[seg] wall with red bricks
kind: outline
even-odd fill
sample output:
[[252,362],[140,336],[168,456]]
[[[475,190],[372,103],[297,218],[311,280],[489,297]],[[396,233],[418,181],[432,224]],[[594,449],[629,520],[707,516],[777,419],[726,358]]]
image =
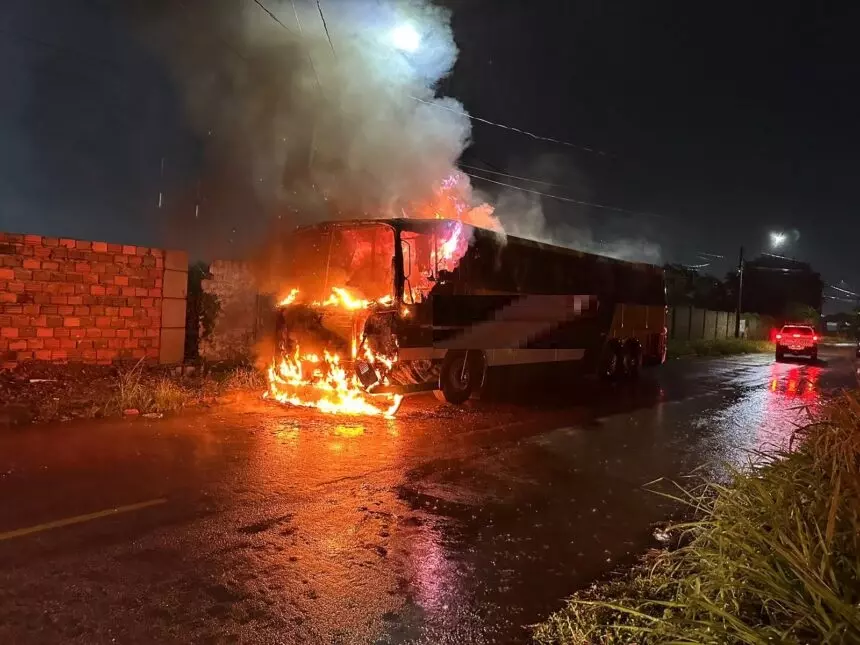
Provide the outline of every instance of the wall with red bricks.
[[[143,359],[157,363],[161,357],[163,304],[166,254],[177,253],[147,247],[49,237],[0,233],[0,367],[11,368],[24,361],[37,360],[61,362],[74,361],[105,364]],[[182,266],[183,260],[174,258],[174,264]],[[182,254],[187,271],[187,255]]]

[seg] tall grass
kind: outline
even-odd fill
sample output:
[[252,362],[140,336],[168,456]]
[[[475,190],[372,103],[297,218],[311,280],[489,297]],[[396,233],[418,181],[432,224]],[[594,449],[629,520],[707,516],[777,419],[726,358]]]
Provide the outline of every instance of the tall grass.
[[229,390],[246,390],[261,391],[265,389],[267,384],[265,375],[260,371],[251,367],[236,367],[227,374],[223,382],[224,389]]
[[163,375],[152,375],[145,371],[140,362],[133,367],[120,370],[116,378],[116,389],[105,406],[104,415],[121,414],[127,410],[136,410],[141,413],[156,412],[172,412],[187,406],[197,399],[196,394],[177,380]]
[[796,434],[797,451],[771,454],[767,463],[759,468],[733,471],[727,483],[709,483],[681,493],[677,498],[690,506],[696,519],[673,527],[682,547],[650,555],[628,575],[574,595],[565,608],[535,630],[538,643],[742,643],[756,645],[780,643],[860,643],[860,395],[846,394],[822,412],[820,418]]
[[136,410],[141,413],[158,412],[171,412],[212,400],[231,391],[250,391],[261,392],[265,387],[265,378],[260,372],[248,367],[241,367],[209,376],[194,378],[185,378],[146,370],[141,362],[132,367],[119,370],[115,380],[115,389],[102,410],[104,415],[122,414],[125,410]]

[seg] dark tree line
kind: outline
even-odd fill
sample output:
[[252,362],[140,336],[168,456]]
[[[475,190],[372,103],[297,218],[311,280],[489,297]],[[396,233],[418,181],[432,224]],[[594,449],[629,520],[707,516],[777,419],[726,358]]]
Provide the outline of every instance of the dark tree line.
[[[807,320],[817,322],[820,316],[824,283],[819,275],[806,263],[768,256],[762,256],[746,263],[744,273],[743,296],[742,308],[744,312],[772,316],[779,319],[796,321]],[[679,264],[666,264],[665,269],[669,305],[689,305],[705,309],[731,311],[737,307],[739,278],[736,271],[730,272],[722,279]]]

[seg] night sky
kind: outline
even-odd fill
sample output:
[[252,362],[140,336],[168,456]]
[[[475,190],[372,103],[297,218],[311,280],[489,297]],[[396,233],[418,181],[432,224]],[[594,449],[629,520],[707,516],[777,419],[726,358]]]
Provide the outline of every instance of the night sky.
[[[582,1],[444,0],[453,11],[454,34],[462,53],[453,74],[439,90],[460,99],[471,114],[603,151],[602,155],[533,139],[476,122],[464,163],[554,182],[560,186],[527,184],[494,175],[500,181],[645,213],[632,215],[543,199],[543,209],[550,221],[587,227],[597,239],[625,238],[659,245],[662,261],[702,264],[699,251],[727,256],[705,269],[721,276],[734,264],[741,243],[751,255],[766,247],[769,230],[796,230],[796,240],[778,252],[811,262],[827,281],[860,288],[860,263],[856,261],[860,229],[858,92],[857,11],[842,10],[851,3]],[[169,245],[172,235],[166,210],[156,208],[160,185],[169,198],[196,183],[201,145],[184,121],[182,106],[163,65],[135,37],[109,0],[8,0],[0,5],[0,142],[0,230]],[[162,155],[167,158],[164,181],[160,180]],[[499,187],[474,182],[491,192]]]

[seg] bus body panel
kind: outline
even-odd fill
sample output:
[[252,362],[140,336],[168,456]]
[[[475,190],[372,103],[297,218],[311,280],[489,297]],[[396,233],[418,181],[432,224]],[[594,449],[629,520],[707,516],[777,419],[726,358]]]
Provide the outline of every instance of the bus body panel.
[[[388,388],[412,391],[437,387],[440,367],[449,352],[479,352],[487,369],[511,367],[572,366],[577,372],[596,373],[609,351],[635,344],[647,363],[661,363],[665,358],[667,309],[663,270],[651,265],[628,262],[486,231],[453,220],[347,220],[298,230],[295,247],[298,258],[291,271],[309,300],[325,299],[333,287],[359,285],[368,287],[362,295],[375,303],[368,309],[341,311],[324,301],[281,306],[278,327],[280,353],[291,351],[297,334],[317,339],[318,350],[335,348],[357,373],[362,373],[363,346],[388,356],[391,345],[396,349],[396,362],[376,382],[386,381]],[[385,294],[387,280],[392,292]]]
[[661,362],[666,340],[666,303],[662,269],[650,265],[627,262],[512,237],[503,237],[476,228],[465,253],[444,283],[435,285],[423,302],[412,304],[409,316],[398,327],[400,360],[441,360],[449,350],[471,350],[483,352],[486,367],[508,366],[542,363],[580,362],[580,371],[596,371],[608,343],[636,341],[642,349],[643,357],[650,363]]

